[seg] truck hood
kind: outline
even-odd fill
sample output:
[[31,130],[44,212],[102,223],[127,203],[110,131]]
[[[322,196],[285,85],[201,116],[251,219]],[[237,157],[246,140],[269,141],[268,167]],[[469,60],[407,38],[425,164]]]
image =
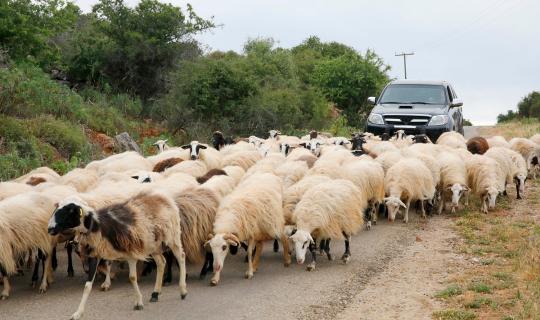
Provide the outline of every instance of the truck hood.
[[447,105],[439,105],[401,104],[380,104],[373,107],[371,112],[381,114],[423,114],[432,115],[447,114]]

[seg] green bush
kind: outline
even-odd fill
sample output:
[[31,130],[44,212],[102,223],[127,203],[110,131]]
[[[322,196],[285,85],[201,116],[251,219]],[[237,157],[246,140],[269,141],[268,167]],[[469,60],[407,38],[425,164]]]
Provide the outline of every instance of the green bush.
[[60,120],[57,120],[50,116],[42,116],[32,120],[30,125],[32,134],[44,142],[48,143],[57,149],[60,154],[65,158],[69,159],[73,155],[78,152],[87,153],[88,142],[84,134],[82,126],[77,125],[73,125],[68,122]]

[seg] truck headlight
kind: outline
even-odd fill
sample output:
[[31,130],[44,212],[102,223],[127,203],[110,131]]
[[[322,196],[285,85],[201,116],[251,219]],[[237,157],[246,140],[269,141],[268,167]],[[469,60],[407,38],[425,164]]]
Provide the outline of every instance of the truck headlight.
[[373,113],[371,113],[368,118],[368,122],[379,125],[383,125],[384,123],[383,117],[379,114]]
[[435,115],[437,116],[433,116],[428,124],[429,125],[433,126],[440,125],[444,125],[448,123],[449,117],[446,115]]

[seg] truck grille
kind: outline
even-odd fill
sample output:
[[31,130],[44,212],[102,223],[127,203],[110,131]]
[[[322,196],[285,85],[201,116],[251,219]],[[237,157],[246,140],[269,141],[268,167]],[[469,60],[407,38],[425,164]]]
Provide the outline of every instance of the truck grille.
[[431,118],[431,116],[425,115],[384,115],[383,117],[386,124],[399,125],[405,125],[422,126],[427,125]]

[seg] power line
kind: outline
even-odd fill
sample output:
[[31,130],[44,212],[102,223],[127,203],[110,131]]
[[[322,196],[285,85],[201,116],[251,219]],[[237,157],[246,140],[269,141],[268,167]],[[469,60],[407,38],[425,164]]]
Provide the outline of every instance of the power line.
[[415,54],[414,52],[408,53],[403,52],[399,54],[396,53],[395,56],[403,56],[404,68],[404,75],[405,79],[407,79],[407,75],[406,58],[407,56],[411,55],[411,56]]

